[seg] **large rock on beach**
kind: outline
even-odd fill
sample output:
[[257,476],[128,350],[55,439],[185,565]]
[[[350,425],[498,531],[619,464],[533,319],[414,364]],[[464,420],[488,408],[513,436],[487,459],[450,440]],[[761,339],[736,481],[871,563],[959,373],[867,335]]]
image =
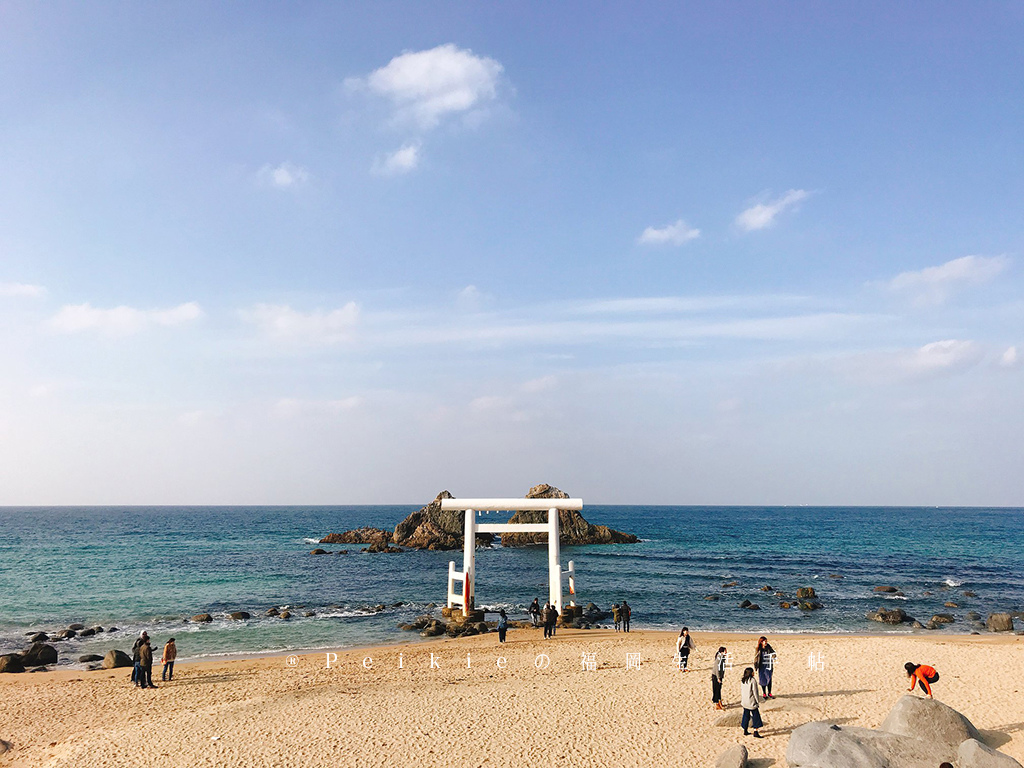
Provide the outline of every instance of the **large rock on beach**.
[[989,747],[976,739],[969,739],[961,743],[958,749],[956,765],[960,768],[1022,768],[1021,764],[1013,758]]
[[5,654],[0,656],[0,673],[20,673],[25,671],[25,666],[21,654]]
[[822,722],[811,722],[796,728],[791,735],[786,752],[786,759],[790,768],[930,768],[939,764],[940,760],[936,760],[928,743],[920,739],[859,727],[848,727]]
[[954,760],[959,744],[968,739],[977,739],[981,736],[971,722],[960,713],[939,701],[910,695],[903,695],[882,723],[879,730],[899,735],[926,739],[930,743],[943,746],[944,752],[943,760]]
[[104,657],[102,661],[102,669],[109,669],[127,667],[132,667],[133,663],[132,659],[128,654],[116,649],[111,649]]
[[57,664],[58,655],[57,651],[53,646],[42,643],[34,643],[31,648],[22,654],[23,662],[25,666],[35,666]]
[[[578,511],[568,510],[559,510],[560,544],[565,545],[579,545],[636,543],[640,540],[634,535],[611,529],[607,526],[590,524]],[[501,536],[501,546],[511,547],[546,543],[547,535],[543,533],[509,533]],[[569,498],[568,494],[548,484],[533,486],[525,497],[529,499],[554,499]],[[536,523],[546,523],[549,514],[545,511],[518,511],[510,519],[509,524]]]
[[232,612],[229,616],[232,620],[239,621],[247,620],[251,618],[251,616],[248,612],[242,611],[235,611],[237,612]]
[[49,640],[49,636],[44,632],[33,633],[29,638],[30,643],[46,642]]
[[1012,615],[1008,613],[990,613],[986,622],[987,629],[992,632],[1014,631],[1014,623]]
[[59,640],[64,640],[71,639],[77,636],[77,631],[72,629],[68,629],[58,632],[52,639]]
[[191,621],[197,623],[208,623],[213,621],[212,615],[208,613],[201,613],[191,617]]
[[99,662],[103,661],[104,657],[100,655],[94,654],[85,654],[78,658],[79,663],[86,663]]
[[79,631],[85,629],[84,624],[80,623],[73,623],[66,628],[70,630]]
[[748,754],[747,748],[741,744],[736,744],[719,756],[715,763],[715,768],[746,768],[747,764]]

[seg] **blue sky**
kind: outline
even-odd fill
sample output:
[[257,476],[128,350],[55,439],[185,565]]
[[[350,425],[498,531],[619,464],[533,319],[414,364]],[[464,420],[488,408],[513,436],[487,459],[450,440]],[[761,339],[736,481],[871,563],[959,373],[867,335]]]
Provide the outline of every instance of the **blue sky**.
[[1024,169],[1024,8],[1016,3],[823,5],[815,3],[479,5],[414,3],[170,4],[0,3],[0,504],[423,502],[445,487],[457,495],[518,495],[537,482],[552,482],[593,503],[1024,505],[1019,459],[1022,410]]

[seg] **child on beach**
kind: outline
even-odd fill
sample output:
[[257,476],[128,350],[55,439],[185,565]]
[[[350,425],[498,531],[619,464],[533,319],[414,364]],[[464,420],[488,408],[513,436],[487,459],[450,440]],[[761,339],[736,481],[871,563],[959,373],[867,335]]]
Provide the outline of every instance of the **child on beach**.
[[499,609],[499,618],[497,623],[497,627],[500,644],[505,642],[508,625],[508,619],[504,609]]
[[933,698],[931,688],[931,684],[939,681],[939,675],[933,667],[926,665],[916,665],[911,662],[907,662],[904,666],[908,677],[912,680],[908,691],[913,691],[916,686],[920,686],[921,690],[925,692],[930,699]]
[[695,648],[695,644],[688,631],[688,627],[683,627],[677,640],[677,655],[679,662],[679,668],[681,672],[688,672],[688,658],[691,651]]
[[164,646],[161,660],[163,665],[162,676],[163,681],[172,680],[174,664],[176,657],[176,649],[175,640],[172,636]]
[[744,735],[748,735],[748,724],[753,725],[753,737],[762,738],[759,731],[763,724],[759,711],[759,704],[761,700],[758,691],[758,682],[754,677],[754,668],[748,667],[744,670],[741,680],[741,704],[743,711],[741,723]]
[[712,701],[716,710],[723,710],[722,697],[722,683],[724,679],[725,668],[727,659],[727,652],[726,647],[722,646],[718,650],[716,654],[711,678],[712,684]]
[[774,698],[772,694],[772,682],[775,653],[774,649],[768,642],[765,636],[761,636],[758,641],[754,661],[754,667],[758,673],[758,681],[762,689],[763,697],[769,699]]

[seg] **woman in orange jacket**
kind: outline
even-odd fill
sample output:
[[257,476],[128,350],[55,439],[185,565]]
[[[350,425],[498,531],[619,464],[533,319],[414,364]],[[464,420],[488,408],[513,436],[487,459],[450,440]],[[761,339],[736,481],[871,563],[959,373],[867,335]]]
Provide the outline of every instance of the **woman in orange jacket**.
[[929,698],[933,698],[931,688],[931,684],[939,681],[939,676],[937,672],[933,667],[926,665],[917,665],[907,661],[905,668],[907,675],[911,680],[911,685],[908,691],[913,691],[914,687],[919,685]]

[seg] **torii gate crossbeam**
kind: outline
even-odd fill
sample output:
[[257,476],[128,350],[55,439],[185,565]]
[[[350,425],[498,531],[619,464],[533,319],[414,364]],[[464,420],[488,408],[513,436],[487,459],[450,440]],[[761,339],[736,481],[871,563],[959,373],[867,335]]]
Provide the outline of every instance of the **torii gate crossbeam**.
[[[476,533],[547,533],[549,559],[549,602],[561,613],[563,608],[562,577],[568,575],[570,595],[575,595],[575,576],[574,563],[570,560],[567,570],[563,572],[560,561],[560,545],[559,510],[580,511],[584,505],[581,498],[559,499],[493,499],[441,499],[441,510],[465,511],[465,537],[463,567],[462,573],[455,572],[455,561],[449,561],[447,604],[449,608],[461,606],[466,614],[473,609],[475,594],[475,545]],[[548,511],[548,523],[502,524],[476,523],[476,511]],[[453,582],[462,580],[462,590],[456,593]]]

